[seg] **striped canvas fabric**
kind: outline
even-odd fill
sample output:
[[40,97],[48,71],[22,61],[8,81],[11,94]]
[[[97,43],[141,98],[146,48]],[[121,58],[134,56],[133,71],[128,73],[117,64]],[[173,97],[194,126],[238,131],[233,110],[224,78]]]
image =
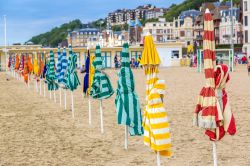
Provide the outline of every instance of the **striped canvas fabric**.
[[61,60],[61,67],[60,76],[58,82],[65,86],[67,82],[66,78],[66,74],[68,63],[67,57],[66,48],[64,47]]
[[22,74],[24,78],[25,83],[28,83],[28,76],[29,72],[28,65],[28,57],[26,56],[24,56],[24,68]]
[[150,147],[156,152],[158,151],[160,155],[167,156],[172,156],[171,146],[172,146],[171,142],[170,131],[167,114],[164,106],[163,99],[165,92],[165,81],[159,79],[157,75],[159,71],[158,67],[160,63],[160,59],[153,41],[152,35],[145,37],[144,42],[144,48],[142,56],[141,64],[143,64],[145,70],[145,74],[147,78],[146,87],[146,105],[143,116],[144,138],[144,144]]
[[66,83],[66,88],[71,90],[72,91],[76,90],[77,88],[80,84],[80,82],[77,74],[76,67],[77,58],[76,53],[75,55],[72,51],[72,47],[70,45],[69,48],[69,58],[67,70],[66,79],[67,85]]
[[119,71],[118,76],[119,76],[118,83],[118,87],[115,100],[118,123],[119,124],[126,125],[129,127],[129,131],[130,135],[134,136],[135,135],[142,135],[143,133],[142,121],[140,105],[138,97],[135,91],[134,78],[132,71],[130,67],[130,60],[129,53],[128,51],[129,47],[128,43],[127,43],[123,45],[123,50],[121,56],[122,56],[120,73]]
[[206,11],[204,18],[204,40],[203,44],[204,50],[204,69],[206,81],[206,85],[202,89],[199,95],[197,104],[195,110],[194,120],[194,124],[199,127],[206,129],[205,135],[206,133],[212,141],[219,140],[224,136],[226,131],[231,135],[235,134],[236,130],[234,119],[229,104],[225,90],[225,83],[229,80],[228,67],[224,65],[215,66],[215,52],[214,29],[212,16],[209,11]]
[[146,89],[146,107],[144,113],[143,119],[144,135],[144,144],[150,147],[155,151],[159,151],[161,155],[166,156],[171,156],[172,152],[171,151],[171,145],[172,147],[171,141],[170,132],[167,114],[165,108],[164,109],[163,97],[165,93],[165,81],[163,80],[159,80],[158,75],[157,77],[158,70],[158,66],[145,66],[145,73],[147,78]]
[[62,67],[62,57],[60,49],[60,47],[58,47],[58,59],[56,67],[56,80],[59,84],[60,79],[60,75]]
[[54,81],[56,80],[55,73],[55,65],[54,54],[52,50],[50,52],[50,56],[48,64],[48,66],[46,74],[46,79],[48,86],[48,90],[51,91],[59,89],[58,88],[58,84]]
[[96,45],[96,55],[94,60],[93,63],[92,63],[95,69],[95,71],[92,86],[91,84],[90,95],[95,99],[105,99],[111,97],[114,92],[110,81],[106,73],[105,73],[100,69],[103,69],[101,53],[99,44],[97,47]]
[[215,129],[216,127],[216,121],[215,117],[216,113],[216,106],[215,85],[214,77],[215,61],[215,51],[214,30],[213,19],[210,12],[206,12],[204,18],[204,33],[203,40],[204,58],[204,71],[205,75],[206,83],[205,87],[203,87],[198,98],[198,100],[195,111],[194,124],[202,128],[206,128]]

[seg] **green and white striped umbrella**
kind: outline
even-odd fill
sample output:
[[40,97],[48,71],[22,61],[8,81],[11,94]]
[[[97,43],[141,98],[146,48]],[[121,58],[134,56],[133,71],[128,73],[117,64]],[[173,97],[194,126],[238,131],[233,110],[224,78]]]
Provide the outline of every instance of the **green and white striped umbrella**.
[[75,91],[73,90],[77,89],[78,85],[80,85],[80,83],[77,73],[76,69],[77,65],[76,67],[77,58],[76,54],[72,52],[72,48],[73,47],[69,46],[69,55],[67,71],[66,80],[67,84],[66,82],[66,88],[72,90],[70,91]]
[[54,54],[52,50],[50,50],[50,54],[48,66],[46,74],[46,79],[48,86],[48,90],[50,91],[59,89],[58,88],[58,84],[54,81],[56,81],[55,69],[55,65]]
[[135,135],[143,135],[142,119],[140,105],[138,97],[135,91],[134,78],[130,65],[129,50],[128,52],[129,46],[127,42],[123,45],[121,64],[121,68],[119,73],[118,74],[119,77],[118,82],[118,87],[115,101],[117,114],[118,124],[127,125],[129,128],[130,135],[134,136]]
[[95,70],[94,78],[93,79],[93,83],[90,90],[90,95],[95,99],[105,99],[111,97],[114,92],[113,88],[112,87],[111,83],[107,75],[107,74],[102,71],[103,68],[102,59],[100,47],[98,44],[96,47],[96,51],[95,58],[92,64],[94,66]]

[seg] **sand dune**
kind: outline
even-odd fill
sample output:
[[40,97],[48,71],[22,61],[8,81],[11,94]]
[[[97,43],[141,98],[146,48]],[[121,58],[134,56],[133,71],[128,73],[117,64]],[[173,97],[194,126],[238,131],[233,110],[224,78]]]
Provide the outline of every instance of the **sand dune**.
[[[82,85],[75,93],[75,119],[72,119],[70,108],[70,100],[68,101],[66,110],[59,106],[59,92],[57,92],[57,103],[49,99],[48,92],[46,99],[35,92],[33,81],[29,90],[22,81],[18,81],[13,78],[6,82],[6,73],[0,73],[0,165],[44,165],[71,165],[120,166],[127,165],[131,166],[135,165],[148,166],[155,165],[156,161],[156,156],[150,149],[143,144],[143,137],[129,137],[129,149],[124,151],[124,126],[117,126],[116,114],[114,102],[115,94],[109,99],[103,101],[104,109],[104,134],[100,134],[99,102],[92,99],[93,117],[92,126],[88,126],[88,100],[82,96]],[[203,130],[192,126],[192,119],[198,93],[205,82],[204,75],[197,73],[195,69],[187,68],[165,68],[160,70],[160,74],[161,78],[166,80],[167,88],[165,102],[170,121],[174,154],[172,158],[162,158],[162,165],[179,166],[197,166],[212,165],[212,144],[204,134]],[[234,136],[226,136],[222,141],[217,144],[218,151],[219,165],[224,166],[246,166],[250,164],[249,150],[250,148],[250,129],[249,125],[250,113],[250,77],[247,78],[246,67],[238,66],[235,72],[231,74],[231,79],[227,88],[232,108],[236,119],[237,127],[237,134]],[[136,85],[136,90],[139,96],[142,109],[145,103],[145,79],[143,69],[134,70]],[[105,70],[110,76],[115,90],[118,78],[115,73],[119,70]],[[68,93],[68,99],[70,99],[70,92]],[[79,78],[83,79],[82,73]]]

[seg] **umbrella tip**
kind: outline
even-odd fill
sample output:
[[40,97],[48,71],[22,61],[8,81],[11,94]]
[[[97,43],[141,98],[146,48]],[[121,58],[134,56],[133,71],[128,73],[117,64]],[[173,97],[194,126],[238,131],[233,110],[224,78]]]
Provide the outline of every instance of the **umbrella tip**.
[[210,13],[210,10],[207,8],[206,7],[205,13]]

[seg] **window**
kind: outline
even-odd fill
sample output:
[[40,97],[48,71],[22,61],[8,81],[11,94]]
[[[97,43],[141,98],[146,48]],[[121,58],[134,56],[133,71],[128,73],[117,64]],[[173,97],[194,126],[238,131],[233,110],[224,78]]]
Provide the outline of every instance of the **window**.
[[245,26],[248,26],[248,16],[245,16],[244,18],[244,22]]
[[244,11],[248,11],[248,6],[246,5],[248,5],[246,0],[245,2],[244,0]]
[[248,43],[248,30],[245,30],[245,43]]
[[156,24],[153,24],[153,26],[156,26]]

